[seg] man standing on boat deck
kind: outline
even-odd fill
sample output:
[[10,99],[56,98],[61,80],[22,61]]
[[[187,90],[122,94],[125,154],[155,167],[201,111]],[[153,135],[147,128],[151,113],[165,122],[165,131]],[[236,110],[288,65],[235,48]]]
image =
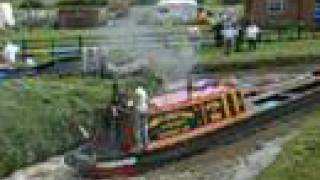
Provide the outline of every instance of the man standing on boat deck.
[[138,145],[138,148],[141,149],[148,143],[148,103],[149,99],[148,95],[146,91],[143,87],[140,86],[135,89],[136,99],[136,104],[135,102],[136,108],[136,129],[135,127],[136,133],[136,137]]

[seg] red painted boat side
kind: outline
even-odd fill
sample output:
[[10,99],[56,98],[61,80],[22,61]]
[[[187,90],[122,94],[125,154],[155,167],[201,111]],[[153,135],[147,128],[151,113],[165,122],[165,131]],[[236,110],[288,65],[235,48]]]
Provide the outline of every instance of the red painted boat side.
[[216,122],[208,124],[185,133],[168,138],[155,141],[152,142],[147,145],[146,144],[145,151],[147,153],[151,153],[158,150],[172,146],[177,145],[175,144],[181,143],[190,139],[205,135],[210,133],[214,133],[214,132],[219,130],[224,129],[238,122],[244,121],[254,114],[253,112],[246,112],[241,114],[237,115],[239,117],[232,117],[224,120],[220,122]]

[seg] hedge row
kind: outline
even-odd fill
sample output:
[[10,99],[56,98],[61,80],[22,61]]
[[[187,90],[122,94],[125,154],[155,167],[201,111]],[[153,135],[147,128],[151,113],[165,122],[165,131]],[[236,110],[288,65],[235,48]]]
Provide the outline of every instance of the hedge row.
[[94,116],[95,109],[105,103],[106,98],[110,96],[110,83],[104,82],[95,82],[95,80],[67,80],[61,81],[37,79],[25,79],[23,80],[13,80],[2,83],[0,90],[0,152],[0,177],[5,176],[17,169],[35,162],[44,160],[50,156],[61,153],[77,145],[81,141],[81,136],[76,128],[72,128],[71,124],[81,124],[90,130],[94,125]]

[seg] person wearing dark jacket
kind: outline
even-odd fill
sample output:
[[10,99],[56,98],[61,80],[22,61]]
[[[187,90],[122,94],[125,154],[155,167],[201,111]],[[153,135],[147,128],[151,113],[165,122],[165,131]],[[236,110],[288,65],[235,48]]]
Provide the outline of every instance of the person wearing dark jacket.
[[236,39],[235,50],[237,52],[241,52],[242,50],[242,48],[244,40],[245,32],[244,33],[244,28],[243,26],[239,26],[238,33],[238,35]]
[[214,35],[215,45],[217,47],[222,47],[223,45],[223,36],[222,32],[223,28],[223,24],[221,23],[216,24],[213,28]]

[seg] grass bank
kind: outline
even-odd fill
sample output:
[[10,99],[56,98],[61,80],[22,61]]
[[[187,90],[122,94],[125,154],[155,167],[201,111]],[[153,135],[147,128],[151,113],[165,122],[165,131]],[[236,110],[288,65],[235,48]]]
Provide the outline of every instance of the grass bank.
[[302,119],[304,123],[299,136],[292,140],[285,146],[283,151],[272,165],[263,171],[257,178],[257,180],[318,180],[320,176],[320,138],[320,111],[318,111],[313,113]]
[[297,41],[268,42],[260,43],[256,51],[248,51],[245,43],[242,52],[234,52],[229,56],[225,56],[222,48],[210,47],[205,47],[201,49],[200,53],[200,65],[206,69],[213,70],[219,70],[243,68],[253,68],[266,66],[281,65],[297,64],[310,63],[317,63],[320,56],[320,40],[295,40]]
[[70,126],[73,123],[81,124],[89,130],[94,126],[95,109],[102,106],[110,96],[111,82],[92,79],[67,78],[62,80],[52,77],[45,78],[26,78],[22,80],[13,80],[2,82],[0,90],[0,153],[0,177],[4,176],[19,168],[38,161],[41,161],[51,156],[69,149],[80,142],[81,136],[77,129]]

